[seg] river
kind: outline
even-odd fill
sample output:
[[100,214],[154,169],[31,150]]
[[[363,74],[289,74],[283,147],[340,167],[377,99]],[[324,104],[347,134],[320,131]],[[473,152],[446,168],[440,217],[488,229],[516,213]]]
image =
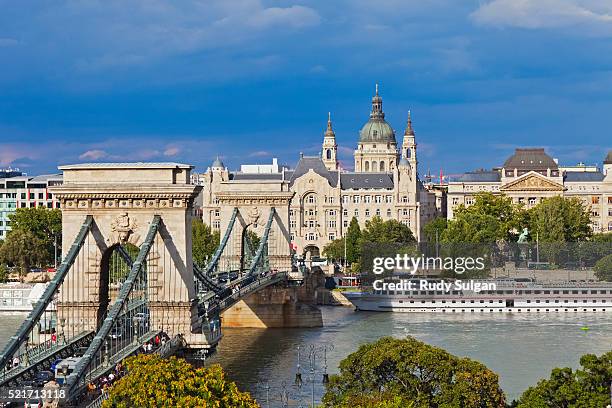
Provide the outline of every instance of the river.
[[[267,382],[271,388],[268,393],[272,407],[280,406],[281,390],[288,390],[289,396],[306,402],[310,399],[311,387],[307,363],[302,360],[304,385],[300,390],[293,386],[296,370],[298,344],[304,350],[311,344],[333,344],[334,348],[328,354],[329,372],[336,372],[340,360],[364,343],[374,341],[381,336],[390,335],[396,337],[413,336],[418,339],[443,348],[456,355],[469,357],[480,361],[499,374],[501,385],[509,400],[516,398],[528,387],[544,377],[548,377],[552,368],[564,366],[578,367],[580,355],[588,353],[600,354],[612,350],[612,319],[603,314],[472,314],[380,313],[354,312],[351,307],[323,307],[324,327],[312,329],[226,329],[217,354],[208,361],[223,365],[229,378],[235,380],[241,388],[251,391],[265,407]],[[0,347],[4,345],[23,319],[25,315],[1,315],[0,320]],[[319,400],[323,390],[320,371],[315,378],[315,399]],[[323,366],[323,358],[317,360],[318,371]],[[588,331],[581,330],[586,326]]]

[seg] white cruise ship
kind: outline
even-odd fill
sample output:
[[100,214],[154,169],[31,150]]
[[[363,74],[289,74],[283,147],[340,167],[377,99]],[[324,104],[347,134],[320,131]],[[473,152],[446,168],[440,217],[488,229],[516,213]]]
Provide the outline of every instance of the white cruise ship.
[[[32,309],[34,304],[40,299],[48,284],[46,283],[36,283],[32,284],[26,283],[8,283],[0,284],[0,312],[30,312]],[[52,302],[47,309],[48,310],[54,309],[54,306]]]
[[[495,290],[483,290],[478,292],[469,289],[453,290],[369,290],[361,292],[344,292],[345,297],[359,310],[366,311],[401,312],[478,313],[510,312],[519,313],[540,312],[538,313],[601,312],[612,313],[612,283],[572,282],[536,282],[505,279],[503,280],[476,280],[472,282],[489,285],[494,284]],[[441,281],[429,279],[430,282]]]

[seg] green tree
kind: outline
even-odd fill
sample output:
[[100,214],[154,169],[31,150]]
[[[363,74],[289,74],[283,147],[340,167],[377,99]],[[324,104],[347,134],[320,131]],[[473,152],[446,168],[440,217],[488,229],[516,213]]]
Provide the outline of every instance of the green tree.
[[526,390],[517,402],[512,405],[518,408],[544,408],[553,407],[576,408],[597,408],[606,406],[609,402],[609,384],[612,373],[612,351],[598,357],[591,354],[583,355],[580,360],[581,369],[574,371],[570,368],[554,368],[549,379],[541,380],[537,385]]
[[[336,261],[344,259],[344,249],[345,251],[344,242],[344,238],[339,238],[334,240],[329,243],[323,248],[323,252],[324,256],[331,260]],[[347,250],[348,253],[348,247]]]
[[428,345],[413,338],[399,339],[384,337],[375,342],[363,346],[340,362],[340,373],[331,377],[323,399],[324,407],[343,407],[365,395],[379,395],[383,392],[385,400],[390,401],[397,397],[407,406],[412,403],[414,408],[460,407],[465,408],[505,408],[505,397],[498,383],[498,376],[481,363],[465,358],[456,357],[439,348]]
[[8,280],[9,272],[7,267],[1,261],[0,264],[0,283],[4,283]]
[[529,210],[529,229],[532,240],[535,240],[536,233],[540,242],[571,242],[584,240],[591,236],[592,232],[590,225],[590,213],[589,208],[584,205],[581,200],[575,197],[567,198],[556,196],[542,200],[538,205]]
[[608,281],[608,282],[612,281],[612,253],[602,258],[595,263],[594,269],[595,275],[599,280],[604,281]]
[[258,408],[257,404],[248,393],[239,391],[235,383],[227,380],[220,366],[216,365],[196,369],[184,360],[173,357],[165,359],[152,355],[140,355],[126,359],[126,367],[128,374],[111,387],[108,400],[103,403],[103,407],[129,408],[136,407],[148,408],[167,407],[206,407],[229,408]]
[[39,244],[44,251],[44,256],[39,262],[49,264],[53,263],[55,249],[54,245],[55,241],[55,237],[57,237],[58,254],[61,253],[62,229],[62,219],[61,210],[57,209],[50,209],[43,207],[37,207],[33,208],[19,208],[13,213],[9,215],[12,231],[25,231],[30,233],[38,239]]
[[219,245],[220,241],[220,235],[219,231],[212,231],[209,225],[203,223],[201,219],[195,217],[192,221],[192,251],[194,263],[200,268],[204,268],[210,258],[214,253]]
[[471,243],[492,242],[503,240],[510,242],[515,241],[518,237],[517,233],[527,224],[528,215],[521,205],[513,204],[512,199],[504,195],[495,195],[489,192],[482,192],[475,195],[473,205],[467,206],[461,205],[454,210],[454,219],[448,222],[447,228],[443,234],[444,242],[467,242]]
[[346,240],[347,252],[346,261],[350,263],[359,262],[361,250],[360,246],[361,236],[361,231],[357,218],[353,217],[349,225],[346,235]]
[[383,221],[381,217],[376,216],[366,222],[365,228],[361,234],[361,239],[362,243],[412,243],[416,241],[409,227],[394,219]]
[[591,238],[592,242],[605,243],[612,243],[612,232],[609,232],[605,233],[601,233],[593,234]]
[[26,230],[19,229],[8,232],[5,241],[0,250],[0,261],[12,264],[20,268],[20,273],[23,277],[28,271],[30,266],[39,265],[46,261],[47,256],[41,239],[37,238],[32,232]]
[[248,239],[250,242],[254,251],[256,251],[259,247],[261,240],[261,238],[253,231],[249,229],[247,232]]
[[443,232],[447,229],[448,224],[448,220],[444,217],[436,217],[425,225],[423,228],[424,234],[428,242],[435,243],[437,239],[440,243]]

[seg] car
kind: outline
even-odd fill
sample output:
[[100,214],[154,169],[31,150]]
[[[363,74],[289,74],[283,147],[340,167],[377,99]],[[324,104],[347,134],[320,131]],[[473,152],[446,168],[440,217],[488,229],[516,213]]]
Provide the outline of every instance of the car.
[[124,334],[124,330],[123,327],[119,326],[113,326],[110,332],[110,337],[113,339],[118,339],[122,338]]
[[42,387],[48,382],[54,378],[54,373],[50,371],[37,371],[34,377],[33,384],[37,387]]

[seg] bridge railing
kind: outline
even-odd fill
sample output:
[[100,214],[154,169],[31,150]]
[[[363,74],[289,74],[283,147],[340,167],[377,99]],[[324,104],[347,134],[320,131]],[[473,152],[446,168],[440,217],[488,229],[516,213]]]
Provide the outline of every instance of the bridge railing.
[[[149,336],[151,329],[148,324],[149,312],[146,308],[148,292],[148,280],[146,276],[146,265],[151,262],[157,262],[153,259],[148,259],[161,222],[161,216],[155,215],[151,223],[147,235],[131,268],[104,320],[84,355],[78,362],[67,379],[68,394],[72,397],[76,396],[86,384],[102,372],[108,367],[140,347],[140,342]],[[137,305],[140,301],[141,309],[131,309],[129,305]]]
[[[47,343],[47,339],[57,335],[58,330],[57,323],[57,316],[52,305],[57,296],[58,292],[68,273],[74,267],[81,267],[75,263],[82,248],[89,243],[88,237],[93,223],[93,216],[87,216],[66,256],[40,298],[14,336],[11,337],[0,356],[0,386],[4,385],[4,379],[11,377],[11,371],[19,369],[21,362],[28,359],[28,350],[29,346],[37,345],[42,343],[41,349],[46,349],[47,353],[51,349],[61,346],[56,342]],[[63,328],[59,335],[64,336]]]

